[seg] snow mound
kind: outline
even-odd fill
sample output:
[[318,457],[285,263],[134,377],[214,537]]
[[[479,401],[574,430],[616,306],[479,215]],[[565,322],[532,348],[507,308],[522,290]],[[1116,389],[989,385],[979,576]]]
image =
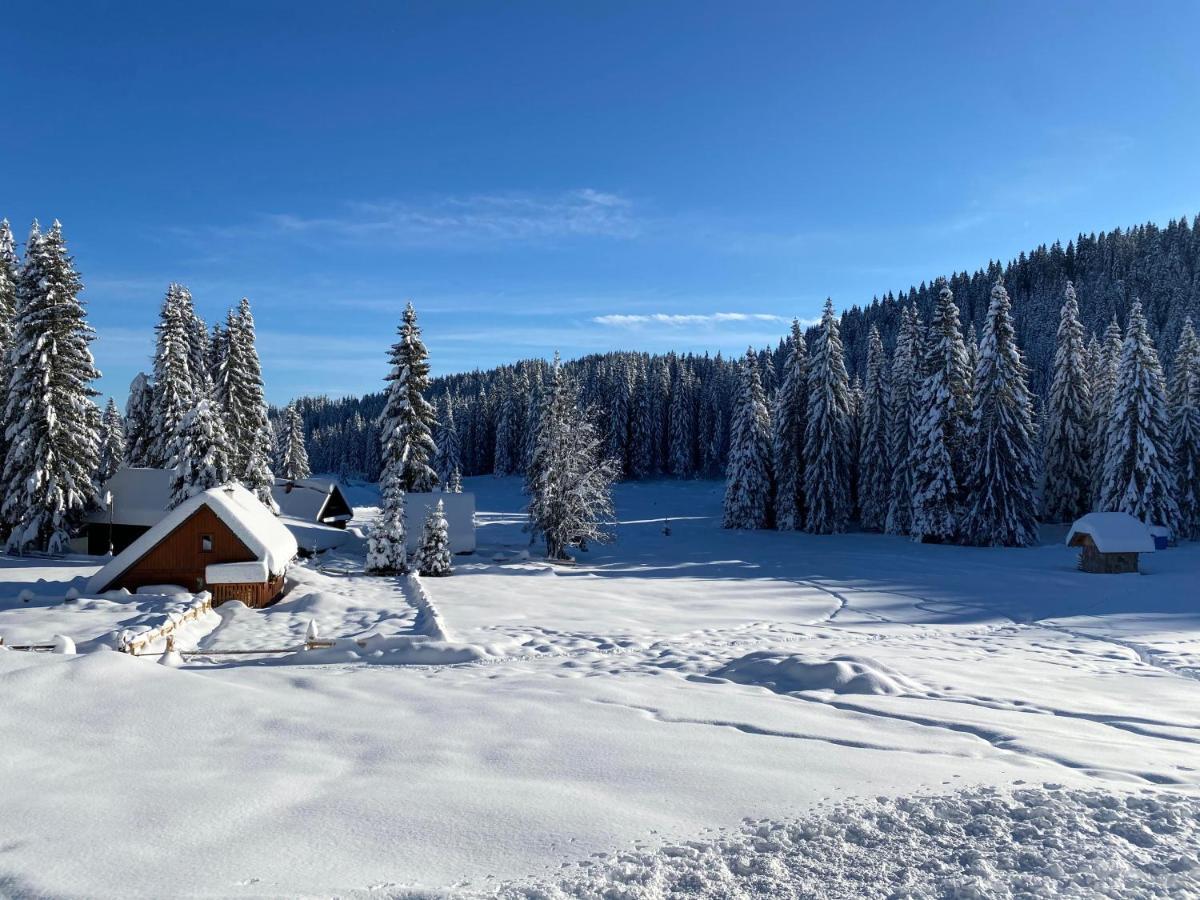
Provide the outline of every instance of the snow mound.
[[742,684],[762,686],[780,693],[827,690],[840,694],[898,695],[922,690],[920,685],[886,665],[866,657],[843,655],[820,661],[812,661],[800,655],[774,651],[759,651],[738,658],[712,672],[710,676]]
[[1200,897],[1200,799],[1166,793],[1117,794],[1096,790],[1066,791],[1048,784],[1044,789],[998,790],[984,787],[952,794],[848,803],[792,821],[746,821],[738,831],[680,845],[633,849],[577,864],[577,871],[535,882],[506,883],[483,895],[518,900],[693,898],[818,897],[835,899],[868,897],[923,898],[1048,897]]

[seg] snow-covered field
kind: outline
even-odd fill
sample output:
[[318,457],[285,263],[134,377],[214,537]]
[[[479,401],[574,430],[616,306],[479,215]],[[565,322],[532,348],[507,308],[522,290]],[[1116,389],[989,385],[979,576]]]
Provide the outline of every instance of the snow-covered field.
[[289,598],[266,612],[228,604],[180,634],[183,649],[267,649],[299,645],[311,620],[336,647],[285,657],[195,656],[179,669],[98,649],[104,636],[154,612],[150,600],[57,602],[95,567],[82,559],[47,564],[2,560],[0,632],[10,642],[68,634],[81,646],[78,657],[0,651],[0,896],[426,896],[446,891],[528,897],[971,895],[1200,895],[1200,545],[1144,557],[1144,576],[1083,576],[1053,530],[1036,549],[997,550],[921,545],[886,536],[723,532],[718,526],[721,486],[710,482],[619,485],[619,539],[566,568],[527,558],[516,480],[469,479],[480,509],[479,553],[458,559],[456,577],[414,583],[362,577],[359,544],[297,571]]

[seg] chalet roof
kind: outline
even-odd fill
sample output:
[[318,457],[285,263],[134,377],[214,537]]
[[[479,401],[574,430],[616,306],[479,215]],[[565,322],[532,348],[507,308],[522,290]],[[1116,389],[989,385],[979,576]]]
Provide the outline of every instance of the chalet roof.
[[[104,484],[103,491],[111,492],[113,500],[112,522],[121,525],[152,526],[165,516],[170,501],[172,470],[149,468],[121,468]],[[107,523],[110,519],[107,508],[92,509],[86,517],[87,522]]]
[[126,571],[202,506],[207,506],[245,545],[265,567],[268,577],[280,575],[297,552],[297,543],[292,534],[255,495],[239,485],[232,484],[209,490],[190,498],[163,516],[146,532],[95,574],[88,582],[88,592],[94,594],[102,592]]
[[283,515],[293,518],[313,522],[320,522],[330,498],[336,493],[340,496],[341,492],[336,482],[324,479],[294,479],[276,478],[272,494]]
[[1097,550],[1102,553],[1154,552],[1155,546],[1150,530],[1145,523],[1130,514],[1122,512],[1094,512],[1085,515],[1076,521],[1067,536],[1066,542],[1068,546],[1076,546],[1080,543],[1079,538],[1085,535],[1090,536]]

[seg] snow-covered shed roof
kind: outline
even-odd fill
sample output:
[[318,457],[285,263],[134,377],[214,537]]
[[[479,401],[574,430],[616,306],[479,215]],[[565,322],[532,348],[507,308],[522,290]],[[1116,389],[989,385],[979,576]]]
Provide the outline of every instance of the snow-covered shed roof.
[[188,499],[169,512],[147,531],[94,575],[88,582],[88,592],[95,594],[103,591],[161,541],[169,535],[202,506],[207,506],[245,545],[265,567],[268,578],[280,575],[297,553],[298,547],[294,536],[257,497],[240,485],[232,484],[208,490]]
[[349,508],[348,504],[335,481],[323,479],[294,479],[276,478],[272,494],[283,515],[293,518],[314,522],[321,522],[327,515],[326,508],[335,495],[341,500],[335,506]]
[[[170,501],[172,470],[149,468],[121,468],[104,485],[101,493],[108,492],[112,493],[113,507],[112,522],[122,525],[152,526],[165,516]],[[85,520],[91,522],[106,523],[110,520],[107,508],[102,507],[90,511]]]
[[1098,551],[1102,553],[1134,553],[1153,552],[1155,548],[1154,540],[1146,524],[1132,515],[1122,512],[1094,512],[1085,515],[1076,521],[1067,536],[1066,542],[1068,546],[1076,546],[1081,542],[1076,539],[1085,535],[1090,537]]

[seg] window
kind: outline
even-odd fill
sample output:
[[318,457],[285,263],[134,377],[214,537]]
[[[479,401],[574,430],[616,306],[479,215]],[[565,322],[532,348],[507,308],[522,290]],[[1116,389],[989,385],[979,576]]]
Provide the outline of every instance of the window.
[[206,535],[201,536],[200,546],[201,552],[206,552],[204,553],[212,552],[213,548],[213,539],[212,535]]

